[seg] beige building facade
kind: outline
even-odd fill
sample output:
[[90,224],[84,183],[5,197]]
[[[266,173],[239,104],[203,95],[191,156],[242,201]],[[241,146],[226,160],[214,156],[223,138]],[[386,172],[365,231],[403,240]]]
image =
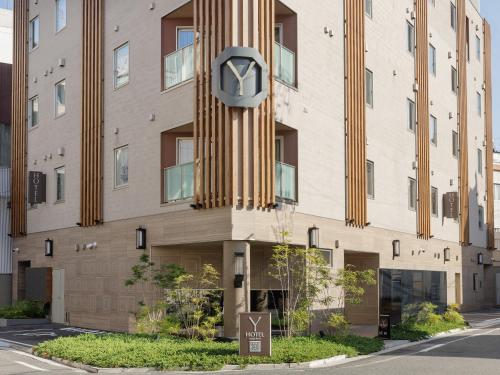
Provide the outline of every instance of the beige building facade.
[[[237,313],[252,310],[256,296],[265,294],[270,310],[278,288],[268,274],[272,247],[286,230],[293,245],[308,246],[308,229],[319,227],[319,245],[331,263],[332,272],[347,265],[377,269],[378,284],[368,291],[364,305],[346,310],[352,324],[376,325],[380,314],[390,314],[396,322],[404,305],[429,299],[441,306],[458,302],[464,311],[494,305],[494,274],[492,265],[493,201],[491,116],[491,61],[489,26],[480,15],[477,2],[466,0],[441,1],[297,0],[173,0],[152,2],[125,0],[81,0],[42,2],[19,0],[14,7],[14,85],[27,84],[13,99],[12,235],[14,239],[13,299],[25,299],[28,269],[44,268],[50,276],[45,299],[51,305],[53,321],[84,327],[122,331],[132,330],[138,302],[151,290],[123,285],[143,250],[158,264],[176,263],[195,273],[205,263],[213,264],[222,274],[225,335],[237,336]],[[258,107],[244,108],[227,106],[212,90],[212,63],[227,47],[250,47],[261,55],[270,71],[263,76],[270,90]],[[33,201],[30,171],[45,174],[45,200]],[[235,254],[245,256],[243,287],[234,287]],[[136,234],[138,228],[146,230],[146,250],[136,248]],[[450,197],[460,199],[460,212],[449,214]],[[52,241],[52,256],[46,256],[46,240]]]

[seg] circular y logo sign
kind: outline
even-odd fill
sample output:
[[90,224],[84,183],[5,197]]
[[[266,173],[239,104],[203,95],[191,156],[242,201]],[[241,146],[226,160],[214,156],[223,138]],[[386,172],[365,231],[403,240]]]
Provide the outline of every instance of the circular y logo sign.
[[243,108],[256,107],[268,97],[268,67],[262,56],[256,49],[243,47],[228,47],[212,62],[212,94],[219,99],[226,105],[230,107],[241,107]]

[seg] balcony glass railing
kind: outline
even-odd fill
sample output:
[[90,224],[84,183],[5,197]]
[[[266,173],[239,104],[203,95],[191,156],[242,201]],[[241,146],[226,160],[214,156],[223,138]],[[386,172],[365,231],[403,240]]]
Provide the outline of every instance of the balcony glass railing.
[[291,201],[296,201],[296,174],[295,167],[281,162],[276,161],[276,179],[275,183],[276,197],[284,200]]
[[167,202],[192,198],[194,195],[194,162],[174,166],[164,169],[164,201]]
[[274,68],[274,72],[275,78],[291,86],[295,86],[295,53],[280,44],[275,41],[275,51]]
[[191,44],[164,57],[164,80],[165,78],[164,88],[168,89],[193,78],[194,74],[194,46]]

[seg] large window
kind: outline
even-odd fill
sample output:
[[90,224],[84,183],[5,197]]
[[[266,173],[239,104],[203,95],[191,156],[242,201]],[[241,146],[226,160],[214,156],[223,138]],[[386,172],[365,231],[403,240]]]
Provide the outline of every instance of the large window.
[[408,178],[408,207],[409,209],[414,211],[416,210],[417,192],[417,187],[416,180],[412,178]]
[[40,32],[39,17],[37,16],[30,21],[29,28],[29,46],[31,50],[35,49],[39,46],[40,38]]
[[63,202],[65,199],[65,167],[55,168],[55,174],[56,196],[56,203],[59,202]]
[[374,199],[375,195],[374,186],[374,177],[375,179],[374,170],[374,162],[372,161],[367,161],[367,189],[367,194],[368,198],[373,199]]
[[438,210],[439,205],[438,194],[438,189],[435,187],[431,187],[431,211],[433,216],[438,217],[439,209]]
[[458,137],[458,133],[456,131],[452,131],[452,154],[454,157],[458,157],[459,147]]
[[13,10],[13,6],[14,0],[0,0],[0,9],[2,9]]
[[435,47],[431,44],[429,44],[429,71],[430,71],[432,75],[436,76],[437,71],[436,58],[436,51]]
[[477,112],[478,116],[482,117],[482,97],[481,93],[477,92],[476,94],[477,106]]
[[407,125],[409,130],[413,132],[415,132],[416,126],[416,117],[415,102],[410,99],[407,99],[408,118],[408,122]]
[[66,25],[66,13],[67,15],[66,6],[66,0],[56,0],[56,32],[58,32],[63,29]]
[[65,80],[63,80],[55,84],[55,113],[56,117],[63,115],[66,111],[65,98],[65,88],[66,84]]
[[365,87],[366,93],[366,102],[368,106],[373,108],[374,104],[374,100],[373,95],[374,95],[373,90],[373,72],[367,69],[366,70],[365,76],[366,84],[366,89]]
[[415,49],[415,34],[414,27],[411,23],[407,22],[407,48],[408,52],[414,55]]
[[450,20],[451,26],[453,30],[456,30],[457,16],[457,11],[456,6],[452,3],[449,4],[451,5],[450,12]]
[[374,17],[373,16],[373,7],[372,0],[364,0],[365,2],[365,14],[370,18]]
[[430,141],[433,145],[437,146],[437,118],[432,115],[430,117]]
[[479,37],[479,36],[476,35],[476,57],[479,62],[481,59],[481,41]]
[[28,109],[28,128],[32,128],[37,126],[39,123],[39,101],[38,96],[35,96],[30,99],[29,98]]
[[500,200],[500,184],[494,184],[494,200]]
[[177,37],[176,44],[177,50],[181,49],[190,45],[194,44],[194,32],[192,27],[178,27],[177,30]]
[[129,43],[127,42],[114,50],[114,85],[115,89],[123,86],[129,82]]
[[452,92],[456,94],[458,90],[458,83],[457,70],[453,67],[451,67],[451,84]]
[[128,184],[128,146],[123,146],[114,150],[114,170],[115,174],[114,179],[114,187],[117,188],[129,185]]
[[482,230],[484,226],[484,210],[483,206],[479,206],[478,209],[478,228]]
[[477,164],[478,172],[481,176],[483,172],[483,164],[482,151],[481,149],[477,149]]
[[193,162],[194,158],[194,144],[192,138],[177,138],[177,165],[180,165]]

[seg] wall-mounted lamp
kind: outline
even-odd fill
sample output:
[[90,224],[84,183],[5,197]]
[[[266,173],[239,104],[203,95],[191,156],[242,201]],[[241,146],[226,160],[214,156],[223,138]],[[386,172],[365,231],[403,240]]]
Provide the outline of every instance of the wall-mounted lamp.
[[245,253],[243,252],[235,252],[234,255],[235,268],[234,287],[237,288],[242,288],[242,286],[244,279],[244,273]]
[[45,241],[45,256],[52,257],[53,255],[53,240],[47,238]]
[[477,264],[479,265],[483,265],[484,261],[483,255],[482,253],[478,253],[477,256]]
[[445,247],[443,251],[444,251],[444,261],[446,262],[451,260],[451,251],[449,247]]
[[146,229],[142,227],[140,227],[136,229],[136,249],[142,249],[142,250],[146,249]]
[[309,248],[319,248],[319,228],[314,225],[308,229],[308,244]]
[[398,240],[394,240],[392,241],[393,255],[393,260],[396,257],[400,257],[400,241]]

